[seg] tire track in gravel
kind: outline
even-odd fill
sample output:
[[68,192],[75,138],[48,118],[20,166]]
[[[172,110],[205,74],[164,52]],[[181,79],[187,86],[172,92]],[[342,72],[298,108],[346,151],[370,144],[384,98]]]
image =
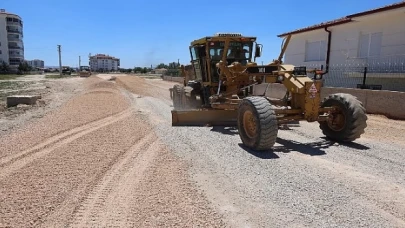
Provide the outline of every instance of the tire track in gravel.
[[310,157],[310,156],[296,153],[296,156],[300,159],[304,159],[306,162],[311,163],[316,162],[317,166],[321,169],[331,173],[337,179],[350,185],[354,192],[360,195],[365,199],[370,202],[367,206],[371,205],[372,209],[379,212],[383,216],[401,226],[405,226],[405,190],[402,186],[385,181],[372,175],[357,171],[353,167],[331,161],[318,157]]
[[[266,160],[271,156],[254,154],[250,155],[244,151],[237,157],[241,149],[231,146],[233,151],[232,156],[224,159],[226,152],[212,153],[207,148],[202,154],[199,148],[206,147],[218,152],[226,146],[211,147],[203,144],[210,141],[204,138],[210,138],[215,140],[215,136],[205,135],[201,139],[198,133],[193,134],[193,130],[205,134],[209,132],[203,128],[170,128],[170,108],[165,106],[166,100],[162,98],[155,99],[150,97],[145,97],[140,103],[140,107],[150,112],[149,119],[162,119],[165,123],[156,125],[161,138],[173,143],[177,139],[169,136],[176,133],[181,140],[176,141],[183,146],[178,152],[186,157],[189,152],[192,163],[197,164],[201,153],[201,166],[194,175],[201,179],[200,183],[213,191],[216,198],[215,202],[222,207],[227,207],[228,213],[236,226],[243,226],[243,220],[250,221],[243,216],[249,216],[252,223],[263,224],[274,218],[274,223],[279,222],[284,225],[294,223],[326,225],[335,225],[351,227],[368,224],[374,226],[405,227],[405,207],[403,203],[405,199],[405,188],[403,184],[403,156],[400,155],[404,147],[392,146],[381,142],[371,141],[366,138],[360,139],[358,145],[336,144],[327,140],[322,140],[323,135],[315,124],[303,123],[299,130],[287,131],[280,131],[279,144],[274,151],[276,156],[283,159]],[[247,183],[243,188],[249,189],[249,182],[259,185],[250,189],[261,193],[257,188],[265,189],[270,186],[273,195],[285,197],[285,200],[268,200],[269,195],[254,196],[249,200],[249,192],[237,191],[238,181]],[[240,138],[220,135],[217,141],[238,143]],[[259,208],[263,211],[237,212],[249,206],[253,208]],[[235,170],[240,175],[233,184],[235,176],[220,173],[234,174],[230,170]],[[258,177],[240,171],[260,171]],[[215,178],[221,184],[205,184]],[[244,163],[251,162],[249,166],[238,166],[245,157]],[[263,173],[271,170],[275,177],[267,176]],[[284,176],[276,173],[283,173],[285,168],[291,168]],[[234,207],[228,208],[229,200],[233,201]],[[284,177],[289,180],[283,187]],[[220,165],[216,165],[222,160],[226,162]],[[202,143],[194,143],[195,138]],[[242,196],[245,200],[237,202]],[[287,215],[292,217],[278,219]],[[257,184],[267,182],[268,185]],[[290,161],[294,166],[288,166]],[[227,191],[225,195],[220,192]],[[297,200],[293,202],[290,197]],[[200,174],[206,172],[206,176]],[[292,202],[293,206],[287,205]],[[241,176],[246,177],[244,181]],[[313,207],[312,211],[307,209]]]
[[36,145],[30,149],[8,156],[4,157],[0,159],[0,180],[6,177],[12,173],[37,159],[42,157],[50,153],[56,149],[74,141],[75,140],[99,129],[114,123],[131,115],[133,110],[130,108],[126,110],[114,115],[80,126],[56,135]]
[[[399,227],[405,227],[405,191],[405,187],[394,180],[388,179],[388,173],[383,174],[383,170],[377,169],[376,173],[370,172],[366,172],[364,165],[360,165],[362,158],[354,156],[357,152],[352,147],[363,148],[360,150],[366,150],[367,146],[354,142],[338,144],[327,139],[321,139],[323,136],[321,132],[314,135],[307,132],[308,129],[314,130],[318,130],[318,125],[312,125],[303,121],[301,123],[303,126],[279,133],[285,135],[294,136],[294,141],[301,143],[309,139],[317,141],[315,144],[323,145],[327,148],[341,148],[339,155],[330,153],[326,156],[319,157],[301,153],[292,153],[291,156],[296,164],[304,163],[310,165],[314,165],[324,172],[335,177],[334,179],[350,187],[351,191],[361,199],[358,204],[363,205],[373,211],[378,211],[379,214]],[[377,160],[380,163],[390,162],[391,171],[398,166],[405,166],[400,161],[396,162],[374,156],[368,153],[366,157]],[[344,155],[346,151],[350,151],[350,155],[347,161]],[[367,140],[361,138],[359,143]],[[357,162],[350,161],[350,159],[354,160]]]
[[157,154],[160,149],[158,145],[157,138],[152,132],[144,137],[127,151],[123,158],[119,162],[115,163],[84,201],[76,210],[73,220],[69,226],[75,227],[106,226],[113,224],[122,227],[126,226],[130,223],[134,223],[136,221],[131,221],[133,217],[131,210],[131,197],[133,194],[134,186],[136,186],[142,177],[144,172]]

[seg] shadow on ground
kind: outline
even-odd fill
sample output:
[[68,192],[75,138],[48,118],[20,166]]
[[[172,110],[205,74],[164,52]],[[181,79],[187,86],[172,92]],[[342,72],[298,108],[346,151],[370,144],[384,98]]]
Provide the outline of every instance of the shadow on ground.
[[221,133],[227,135],[238,135],[238,129],[235,127],[229,127],[217,126],[213,126],[211,130],[211,131]]
[[[326,137],[320,137],[321,141],[312,142],[308,143],[302,143],[292,140],[277,138],[276,142],[282,146],[274,146],[272,150],[264,151],[255,151],[246,147],[241,143],[238,145],[243,149],[249,153],[259,158],[264,159],[275,159],[280,157],[275,152],[288,153],[293,151],[312,156],[319,156],[327,154],[324,149],[326,149],[332,146],[340,146],[338,145],[349,147],[354,149],[363,150],[367,150],[371,148],[354,142],[338,142],[331,140]],[[210,130],[212,131],[227,135],[238,135],[238,129],[235,127],[229,127],[215,126]],[[280,130],[292,130],[288,127],[295,127],[294,125],[290,126],[281,127]]]
[[[337,142],[338,144],[348,147],[359,150],[369,150],[370,148],[370,147],[363,145],[360,144],[355,142]],[[332,142],[337,143],[331,140],[326,137],[321,137],[322,139],[331,141]]]
[[[217,126],[213,126],[211,130],[211,131],[220,133],[228,135],[238,135],[238,131],[237,127],[231,127]],[[282,124],[279,128],[279,130],[293,130],[290,128],[299,127],[299,123],[294,123],[296,122],[289,124]]]
[[262,151],[255,151],[251,149],[247,148],[247,147],[240,143],[239,146],[246,151],[251,154],[259,158],[264,159],[270,159],[279,158],[279,156],[275,154],[276,152],[287,153],[294,151],[304,154],[312,156],[319,156],[327,154],[323,149],[327,148],[333,145],[335,143],[327,140],[324,140],[316,142],[306,143],[300,143],[292,140],[288,140],[277,138],[276,142],[282,146],[274,146],[272,150]]
[[332,146],[338,146],[340,145],[360,150],[367,150],[371,148],[357,143],[352,142],[348,142],[336,144],[336,142],[329,140],[325,137],[322,137],[322,141],[313,142],[309,143],[303,143],[297,142],[293,140],[289,140],[277,138],[276,142],[282,146],[274,146],[272,150],[262,151],[255,151],[246,147],[241,143],[238,145],[243,149],[249,153],[259,158],[264,159],[272,159],[279,158],[279,156],[275,154],[277,152],[288,153],[293,151],[312,156],[319,156],[327,154],[324,149],[328,148]]

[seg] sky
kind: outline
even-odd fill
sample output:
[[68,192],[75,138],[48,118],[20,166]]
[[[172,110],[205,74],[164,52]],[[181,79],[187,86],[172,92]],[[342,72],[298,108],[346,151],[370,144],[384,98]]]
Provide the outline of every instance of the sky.
[[398,2],[400,0],[333,0],[327,1],[315,0],[309,1],[289,0],[277,1],[255,0],[245,1],[239,0],[203,1],[125,0],[17,0],[0,0],[0,8],[20,16],[24,24],[24,35],[25,59],[43,59],[46,66],[58,66],[58,60],[57,45],[61,45],[62,55],[62,64],[77,67],[81,55],[82,65],[87,65],[89,52],[93,55],[98,53],[110,55],[121,59],[121,68],[132,68],[136,66],[147,67],[179,60],[182,65],[190,62],[189,46],[191,41],[220,32],[233,32],[258,37],[257,42],[263,45],[262,57],[255,61],[267,63],[277,58],[280,51],[282,39],[276,36],[282,33],[330,20],[336,19],[347,15]]

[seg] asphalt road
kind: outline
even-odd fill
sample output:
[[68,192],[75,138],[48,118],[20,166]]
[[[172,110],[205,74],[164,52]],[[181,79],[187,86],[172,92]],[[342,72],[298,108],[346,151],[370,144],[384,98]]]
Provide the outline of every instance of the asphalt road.
[[[156,80],[147,80],[146,94],[160,94],[154,97],[133,95],[133,101],[148,117],[160,139],[168,145],[181,158],[185,159],[190,165],[190,174],[218,211],[225,216],[226,221],[233,227],[405,227],[405,147],[401,141],[386,140],[389,136],[379,137],[382,131],[364,136],[353,143],[339,144],[325,139],[316,123],[301,122],[299,127],[293,127],[289,130],[280,130],[276,145],[273,151],[258,153],[245,149],[242,145],[236,129],[229,128],[197,127],[171,127],[171,102],[167,90],[172,84]],[[382,126],[368,126],[375,131]]]

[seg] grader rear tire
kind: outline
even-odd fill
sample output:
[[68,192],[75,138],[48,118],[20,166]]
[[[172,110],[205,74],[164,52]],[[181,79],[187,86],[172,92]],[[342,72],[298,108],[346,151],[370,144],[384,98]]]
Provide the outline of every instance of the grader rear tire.
[[320,122],[320,128],[325,136],[335,141],[342,142],[350,142],[355,140],[361,136],[365,131],[366,126],[367,128],[367,119],[366,111],[361,102],[357,98],[350,94],[338,93],[327,96],[322,103],[321,107],[336,107],[339,111],[331,114],[331,119],[327,121]]
[[255,150],[259,151],[270,150],[274,145],[276,141],[278,132],[278,125],[276,115],[269,101],[263,97],[259,97],[251,96],[243,99],[239,106],[238,113],[238,118],[237,123],[240,137],[244,145],[249,148]]

